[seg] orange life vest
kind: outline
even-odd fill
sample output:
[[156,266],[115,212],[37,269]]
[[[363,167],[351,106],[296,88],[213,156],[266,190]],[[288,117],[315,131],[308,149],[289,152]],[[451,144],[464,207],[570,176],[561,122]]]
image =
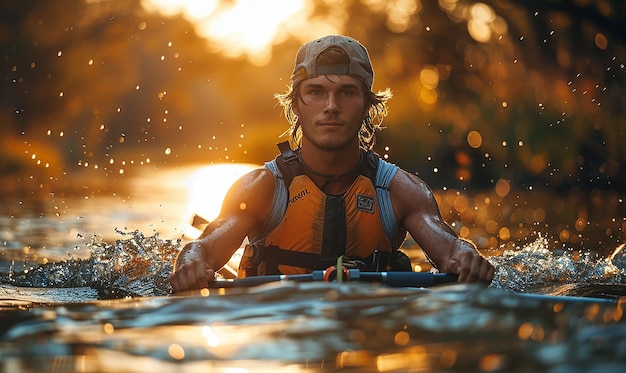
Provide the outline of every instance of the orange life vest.
[[[251,244],[246,247],[240,266],[239,276],[306,273],[316,269],[324,269],[335,262],[342,255],[362,261],[367,270],[387,270],[397,251],[407,232],[399,228],[392,208],[388,188],[398,166],[387,163],[371,152],[363,152],[359,174],[347,191],[341,196],[327,195],[305,175],[296,153],[286,143],[282,143],[280,156],[265,165],[274,173],[276,184],[272,215],[266,225],[265,233],[250,240]],[[408,268],[404,266],[401,270],[410,270],[410,260]]]

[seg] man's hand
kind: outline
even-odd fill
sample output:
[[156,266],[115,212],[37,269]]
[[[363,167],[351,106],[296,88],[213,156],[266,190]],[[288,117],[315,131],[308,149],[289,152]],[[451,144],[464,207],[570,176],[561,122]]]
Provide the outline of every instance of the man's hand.
[[202,256],[202,245],[197,241],[186,244],[175,263],[175,271],[169,279],[172,288],[172,292],[175,293],[187,290],[193,290],[202,289],[207,287],[208,282],[215,280],[215,272],[206,262]]
[[492,264],[486,259],[470,245],[460,245],[451,257],[446,269],[446,272],[459,274],[458,282],[483,282],[489,284],[493,279],[495,270]]

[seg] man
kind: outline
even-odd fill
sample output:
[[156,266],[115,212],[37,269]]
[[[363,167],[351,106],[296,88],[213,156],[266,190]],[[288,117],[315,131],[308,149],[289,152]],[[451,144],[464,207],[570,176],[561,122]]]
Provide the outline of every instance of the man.
[[242,275],[284,274],[307,273],[314,269],[325,268],[343,255],[346,261],[367,270],[410,270],[410,263],[398,249],[408,231],[436,267],[443,272],[459,274],[458,282],[490,282],[494,274],[494,267],[479,254],[472,243],[459,238],[443,220],[431,191],[421,179],[381,159],[371,151],[375,141],[375,133],[387,113],[386,102],[391,96],[390,90],[372,93],[374,74],[367,50],[355,40],[344,36],[326,36],[303,45],[298,52],[289,90],[286,94],[276,96],[283,108],[290,125],[291,140],[297,147],[294,151],[287,143],[279,144],[281,154],[274,160],[240,178],[227,193],[219,216],[209,224],[199,239],[184,246],[177,259],[174,273],[170,279],[173,292],[204,288],[222,266],[226,264],[245,238],[250,238],[239,270]]

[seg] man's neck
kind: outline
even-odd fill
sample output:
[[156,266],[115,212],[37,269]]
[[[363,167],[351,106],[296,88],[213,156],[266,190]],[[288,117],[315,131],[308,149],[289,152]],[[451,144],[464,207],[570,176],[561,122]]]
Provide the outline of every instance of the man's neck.
[[343,194],[354,181],[358,173],[358,169],[361,159],[361,152],[358,147],[354,148],[351,147],[337,151],[327,151],[311,146],[305,146],[300,149],[301,153],[301,159],[307,175],[312,180],[327,194]]

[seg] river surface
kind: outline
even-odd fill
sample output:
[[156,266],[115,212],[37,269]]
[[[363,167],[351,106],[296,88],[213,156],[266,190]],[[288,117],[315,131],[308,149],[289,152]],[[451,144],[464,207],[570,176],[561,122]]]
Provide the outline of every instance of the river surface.
[[[622,372],[626,367],[626,326],[622,296],[626,295],[626,251],[623,247],[624,203],[615,192],[574,193],[551,196],[535,191],[501,197],[495,194],[440,191],[436,193],[444,216],[460,234],[477,241],[497,269],[495,281],[488,287],[477,285],[395,288],[366,283],[278,282],[247,288],[218,289],[172,296],[167,279],[172,270],[172,262],[181,245],[197,235],[193,215],[210,216],[201,195],[220,195],[208,186],[217,177],[209,172],[198,180],[198,167],[174,167],[141,174],[116,188],[103,187],[70,194],[51,192],[37,198],[5,197],[0,207],[0,371],[15,372],[61,371],[106,372],[216,371],[220,372],[311,371],[388,372],[394,371]],[[417,269],[428,270],[430,266],[410,239],[405,248]]]

